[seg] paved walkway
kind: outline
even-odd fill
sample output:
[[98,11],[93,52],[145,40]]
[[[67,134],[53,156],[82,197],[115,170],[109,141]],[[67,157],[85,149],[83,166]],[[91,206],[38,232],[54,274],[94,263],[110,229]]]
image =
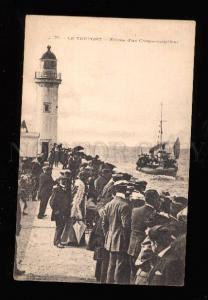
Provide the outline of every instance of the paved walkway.
[[[89,251],[84,248],[69,247],[61,249],[53,246],[53,241],[55,229],[55,222],[51,222],[50,218],[51,214],[51,210],[48,204],[47,212],[46,210],[47,217],[43,219],[39,219],[35,218],[33,223],[29,241],[26,250],[25,255],[19,265],[19,269],[25,270],[25,275],[23,276],[15,277],[15,279],[20,280],[54,281],[77,282],[95,282],[94,271],[95,273],[95,262],[93,259],[93,252]],[[59,170],[55,169],[53,174],[55,178],[58,174]],[[37,212],[39,207],[37,206]]]

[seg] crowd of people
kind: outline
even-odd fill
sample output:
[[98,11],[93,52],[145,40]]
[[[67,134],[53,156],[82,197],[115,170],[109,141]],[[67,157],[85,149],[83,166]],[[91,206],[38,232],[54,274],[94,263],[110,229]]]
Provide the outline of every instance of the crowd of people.
[[[31,162],[23,161],[19,182],[19,197],[26,203],[27,194],[26,189],[32,181],[31,200],[36,199],[40,200],[38,219],[44,219],[47,205],[51,206],[52,212],[51,219],[56,225],[54,240],[54,246],[61,248],[72,246],[81,247],[85,246],[87,250],[93,251],[96,262],[95,277],[98,283],[106,283],[148,285],[182,285],[184,276],[186,240],[187,206],[189,201],[185,197],[173,196],[166,191],[160,192],[154,189],[148,189],[148,183],[137,179],[130,174],[119,171],[115,165],[102,161],[98,155],[94,157],[84,153],[84,149],[80,146],[70,149],[63,149],[61,145],[54,145],[45,163],[41,155]],[[52,174],[53,167],[57,167],[61,162],[62,168],[59,178],[53,179]],[[86,231],[89,231],[89,240],[86,244]],[[27,181],[27,174],[31,175],[31,182]]]

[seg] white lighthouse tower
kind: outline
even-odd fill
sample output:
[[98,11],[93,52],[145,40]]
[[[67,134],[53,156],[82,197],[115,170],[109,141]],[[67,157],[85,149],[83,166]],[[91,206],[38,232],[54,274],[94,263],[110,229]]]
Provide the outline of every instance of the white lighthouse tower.
[[46,51],[40,59],[40,70],[37,72],[35,72],[35,82],[37,86],[37,94],[36,111],[35,118],[36,130],[39,134],[38,149],[38,153],[44,153],[45,158],[47,158],[49,150],[52,144],[57,142],[57,133],[58,93],[58,88],[61,81],[61,74],[57,72],[57,60],[55,55],[51,52],[51,48],[52,47],[48,46]]

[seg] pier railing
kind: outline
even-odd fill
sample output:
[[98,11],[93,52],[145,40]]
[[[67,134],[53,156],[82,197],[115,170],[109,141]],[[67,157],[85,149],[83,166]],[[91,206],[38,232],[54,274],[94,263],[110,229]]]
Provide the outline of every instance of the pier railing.
[[44,72],[35,72],[35,79],[56,79],[61,80],[61,73],[54,72],[48,71]]

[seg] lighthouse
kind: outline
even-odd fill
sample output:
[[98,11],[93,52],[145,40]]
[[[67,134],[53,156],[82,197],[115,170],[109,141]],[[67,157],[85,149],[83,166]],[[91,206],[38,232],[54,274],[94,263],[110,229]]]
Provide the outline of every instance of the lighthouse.
[[51,50],[51,46],[47,46],[47,50],[40,59],[40,67],[39,71],[35,72],[35,81],[37,90],[36,93],[36,114],[34,111],[35,122],[36,126],[36,130],[39,134],[38,147],[38,153],[43,153],[46,160],[47,156],[52,144],[57,143],[57,130],[58,108],[58,89],[61,82],[61,74],[57,72],[57,60],[55,54]]

